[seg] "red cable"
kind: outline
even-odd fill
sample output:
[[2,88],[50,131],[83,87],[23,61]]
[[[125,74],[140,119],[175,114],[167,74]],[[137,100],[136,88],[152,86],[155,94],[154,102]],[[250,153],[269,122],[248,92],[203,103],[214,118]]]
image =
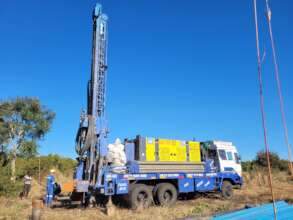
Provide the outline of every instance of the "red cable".
[[288,154],[288,159],[289,167],[291,174],[291,176],[293,176],[293,172],[291,154],[291,148],[289,142],[288,131],[285,114],[284,108],[284,104],[281,87],[280,79],[279,74],[279,70],[277,62],[276,54],[275,50],[275,46],[272,29],[271,20],[271,11],[269,5],[268,0],[266,0],[267,19],[268,23],[270,38],[272,50],[274,64],[274,68],[275,78],[277,83],[277,87],[280,105],[280,109],[281,113],[283,128],[284,130],[285,142],[287,146]]
[[271,192],[272,202],[273,200],[274,219],[276,220],[276,210],[274,194],[272,180],[271,168],[269,151],[269,147],[267,139],[267,134],[266,121],[264,104],[263,87],[262,73],[261,66],[261,62],[259,44],[259,32],[258,28],[257,9],[256,0],[254,0],[254,18],[255,22],[256,40],[257,57],[258,69],[259,86],[260,96],[261,113],[262,117],[262,125],[263,129],[264,141],[266,151],[266,155],[268,170],[268,174],[269,184]]

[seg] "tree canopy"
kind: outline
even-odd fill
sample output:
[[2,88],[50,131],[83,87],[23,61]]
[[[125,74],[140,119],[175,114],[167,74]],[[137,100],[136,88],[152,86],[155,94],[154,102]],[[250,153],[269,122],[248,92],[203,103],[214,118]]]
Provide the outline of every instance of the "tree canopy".
[[[251,161],[243,161],[242,163],[242,167],[244,171],[250,171],[255,169],[256,168],[267,168],[267,164],[266,153],[265,151],[260,151],[258,152],[257,153],[255,159]],[[274,152],[269,152],[271,168],[282,171],[289,171],[288,161],[280,158],[278,154]]]
[[13,168],[17,155],[31,156],[37,154],[37,141],[43,138],[46,133],[50,130],[53,120],[55,116],[55,113],[48,109],[40,103],[39,99],[35,98],[22,97],[14,99],[0,102],[0,145],[2,145],[2,148],[9,152],[12,156],[12,176],[15,172],[15,168]]

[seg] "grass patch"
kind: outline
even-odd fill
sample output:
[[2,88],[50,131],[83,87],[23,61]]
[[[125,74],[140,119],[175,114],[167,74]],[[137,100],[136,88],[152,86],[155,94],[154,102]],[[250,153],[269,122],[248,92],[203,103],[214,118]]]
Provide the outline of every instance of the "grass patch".
[[219,204],[218,206],[214,207],[213,212],[218,213],[220,213],[228,211],[230,208],[231,204]]
[[211,206],[209,204],[205,203],[198,203],[200,204],[196,204],[196,205],[192,210],[190,214],[191,215],[193,216],[200,215],[208,211],[209,210],[211,210]]

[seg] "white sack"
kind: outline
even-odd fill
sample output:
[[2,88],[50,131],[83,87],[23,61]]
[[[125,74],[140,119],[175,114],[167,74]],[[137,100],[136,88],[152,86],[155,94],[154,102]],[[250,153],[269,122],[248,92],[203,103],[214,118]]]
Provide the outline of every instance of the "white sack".
[[119,138],[117,138],[114,144],[109,144],[107,148],[108,148],[108,152],[106,156],[107,160],[114,165],[118,166],[122,166],[126,164],[126,155],[124,151],[125,147],[124,146]]

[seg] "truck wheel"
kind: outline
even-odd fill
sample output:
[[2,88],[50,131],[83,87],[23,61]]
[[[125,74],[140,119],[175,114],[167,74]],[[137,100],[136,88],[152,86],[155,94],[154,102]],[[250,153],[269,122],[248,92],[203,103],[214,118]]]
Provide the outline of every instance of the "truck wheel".
[[221,195],[222,193],[222,197],[226,199],[231,199],[233,196],[233,187],[230,181],[223,181]]
[[134,184],[129,194],[130,204],[131,209],[136,209],[140,207],[144,208],[148,208],[151,204],[153,200],[153,198],[151,188],[144,184]]
[[177,190],[173,184],[167,183],[160,183],[157,189],[156,198],[158,202],[161,206],[170,206],[175,204],[177,200],[178,194]]
[[154,186],[152,191],[154,203],[157,205],[159,205],[159,203],[157,197],[157,193],[158,187],[163,183],[159,183],[161,184],[158,184]]

